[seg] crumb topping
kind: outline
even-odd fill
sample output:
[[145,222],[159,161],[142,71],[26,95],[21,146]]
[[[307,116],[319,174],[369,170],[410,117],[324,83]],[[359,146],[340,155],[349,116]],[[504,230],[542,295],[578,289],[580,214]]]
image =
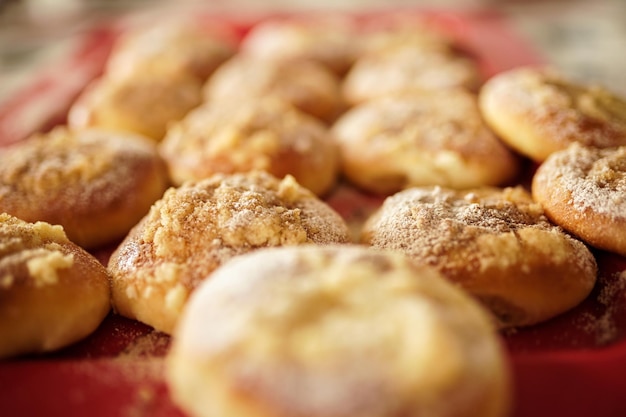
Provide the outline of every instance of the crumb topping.
[[[128,282],[141,287],[146,283],[150,284],[167,283],[166,287],[173,287],[175,283],[181,283],[190,290],[218,266],[235,255],[262,247],[308,243],[346,243],[349,239],[348,229],[341,217],[309,191],[302,187],[290,175],[281,181],[263,172],[254,172],[249,174],[217,175],[203,181],[187,183],[179,188],[168,190],[160,201],[154,204],[134,241],[123,244],[118,255],[117,267],[138,278]],[[167,295],[172,300],[178,300],[179,295]]]
[[[8,289],[19,282],[23,282],[21,277],[28,276],[27,282],[31,282],[36,287],[41,287],[58,283],[58,270],[71,268],[74,263],[74,256],[61,245],[69,243],[61,226],[53,226],[43,222],[32,224],[20,220],[5,213],[1,213],[0,220],[0,288]],[[20,272],[22,267],[26,268],[23,273]]]
[[217,172],[229,173],[256,170],[272,171],[281,162],[279,158],[283,157],[311,159],[313,166],[324,166],[318,158],[323,158],[328,152],[321,150],[335,147],[322,123],[299,112],[283,102],[266,98],[259,102],[246,102],[235,105],[204,105],[194,110],[182,120],[171,127],[161,146],[162,155],[175,170],[185,172],[188,179],[201,179]]
[[61,127],[48,134],[35,136],[12,147],[0,150],[0,207],[22,207],[22,211],[29,210],[30,205],[52,211],[61,204],[71,204],[72,211],[79,212],[93,209],[94,205],[106,205],[126,194],[134,185],[134,173],[148,161],[155,161],[157,157],[156,150],[153,144],[142,138],[92,129],[76,133]]
[[[525,262],[535,262],[524,255],[524,246],[539,248],[554,262],[571,257],[572,262],[588,263],[585,246],[564,233],[547,219],[540,204],[534,202],[528,192],[519,186],[501,190],[487,188],[469,191],[452,191],[439,188],[417,188],[404,191],[388,198],[380,209],[365,225],[363,238],[376,247],[397,249],[409,254],[419,261],[442,268],[444,272],[451,273],[456,270],[482,270],[492,266],[504,268],[514,263],[524,269]],[[586,255],[576,256],[583,251]],[[555,241],[550,241],[551,235]]]

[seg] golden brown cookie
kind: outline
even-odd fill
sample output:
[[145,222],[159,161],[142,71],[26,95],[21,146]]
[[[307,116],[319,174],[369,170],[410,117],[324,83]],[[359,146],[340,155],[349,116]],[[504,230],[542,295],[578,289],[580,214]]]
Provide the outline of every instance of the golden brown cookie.
[[110,295],[109,278],[105,268],[91,255],[67,239],[62,227],[43,222],[27,223],[5,213],[0,213],[0,358],[32,353],[49,352],[81,340],[95,330],[110,311]]
[[363,226],[362,242],[377,248],[402,251],[418,263],[435,267],[445,276],[469,292],[491,310],[500,327],[531,325],[551,318],[578,305],[590,292],[596,280],[597,269],[594,257],[585,245],[549,222],[539,204],[534,202],[529,193],[520,187],[500,189],[486,188],[467,191],[455,191],[438,187],[408,189],[388,198],[383,205]]
[[168,76],[146,72],[119,79],[105,76],[92,82],[82,93],[72,105],[68,114],[68,125],[73,128],[97,127],[140,134],[158,141],[162,139],[169,124],[181,119],[192,109],[202,102],[202,82],[192,75],[184,74]]
[[173,345],[167,358],[166,377],[175,402],[193,417],[230,416],[357,416],[384,417],[396,415],[418,416],[501,417],[508,415],[510,395],[509,368],[502,347],[485,311],[467,295],[450,284],[432,269],[416,266],[399,254],[380,252],[357,246],[325,247],[304,247],[264,249],[232,260],[215,272],[211,281],[205,282],[192,297],[173,339]]
[[345,74],[360,52],[360,37],[357,30],[357,24],[354,20],[347,17],[333,16],[310,16],[305,19],[268,19],[254,26],[241,43],[241,52],[247,55],[270,60],[303,59],[319,63],[339,75]]
[[249,101],[256,101],[266,97],[276,97],[289,103],[305,113],[312,115],[325,122],[332,122],[344,108],[339,79],[326,68],[317,63],[303,60],[278,60],[262,59],[244,55],[238,55],[220,66],[207,83],[204,90],[205,100],[218,106],[227,102],[237,104]]
[[501,73],[488,80],[480,90],[480,107],[485,120],[500,137],[514,149],[538,162],[545,160],[551,153],[565,148],[574,142],[589,146],[606,147],[626,145],[626,101],[601,87],[578,84],[552,69],[523,67]]
[[175,184],[181,184],[186,181],[205,178],[216,173],[230,173],[263,170],[281,178],[288,174],[293,175],[299,183],[319,195],[326,193],[335,185],[339,169],[339,160],[337,147],[326,126],[316,119],[303,113],[286,103],[279,100],[267,99],[228,105],[208,104],[194,110],[183,120],[170,128],[165,139],[160,145],[160,151],[168,166],[170,175]]
[[207,79],[219,65],[236,53],[236,45],[233,34],[224,27],[213,25],[202,26],[194,20],[190,19],[183,20],[162,21],[157,24],[144,24],[128,28],[116,42],[110,55],[105,70],[108,76],[115,78],[125,78],[148,73],[160,74],[165,76],[178,75],[192,75],[203,81]]
[[349,233],[344,220],[326,204],[300,185],[290,176],[280,180],[264,172],[254,172],[246,174],[217,175],[199,182],[189,182],[180,187],[168,190],[162,199],[155,203],[150,212],[132,231],[112,255],[108,267],[113,279],[113,306],[120,314],[141,321],[167,333],[171,332],[188,297],[198,284],[209,277],[213,270],[232,257],[263,247],[309,243],[325,244],[349,242]]
[[590,245],[626,256],[626,146],[611,148],[601,148],[587,147],[575,143],[566,149],[552,154],[541,164],[533,178],[532,189],[533,198],[543,206],[547,216],[555,223],[574,234]]
[[395,47],[363,55],[359,58],[346,76],[342,86],[344,98],[348,104],[355,105],[379,97],[395,93],[400,93],[409,91],[438,90],[450,88],[465,88],[476,91],[481,81],[481,76],[475,61],[469,58],[449,50],[442,50],[435,48]]
[[396,94],[372,100],[357,106],[345,113],[333,126],[332,132],[339,145],[342,169],[343,173],[352,183],[365,190],[380,194],[390,194],[411,186],[438,185],[459,189],[506,183],[514,178],[519,170],[519,159],[487,128],[479,112],[475,95],[464,90],[453,89],[438,91],[430,91]]
[[160,198],[169,184],[165,165],[158,154],[155,144],[148,139],[134,135],[95,129],[73,131],[60,126],[48,134],[39,134],[8,148],[0,148],[0,212],[6,212],[29,222],[42,221],[62,225],[70,240],[86,248],[98,247],[122,238],[148,211],[153,202]]

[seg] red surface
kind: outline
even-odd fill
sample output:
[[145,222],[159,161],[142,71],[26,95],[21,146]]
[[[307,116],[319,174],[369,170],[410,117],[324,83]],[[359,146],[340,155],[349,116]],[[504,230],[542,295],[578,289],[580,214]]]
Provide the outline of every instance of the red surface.
[[[511,360],[515,387],[514,417],[588,417],[626,416],[626,402],[621,399],[626,389],[623,376],[626,372],[626,275],[618,275],[626,269],[626,261],[614,255],[598,252],[597,257],[600,268],[600,280],[592,295],[579,307],[544,324],[502,334]],[[7,416],[130,416],[178,417],[183,414],[171,403],[163,377],[163,358],[169,343],[169,338],[140,323],[111,314],[94,334],[83,341],[54,354],[20,358],[0,363],[0,414]],[[85,84],[100,73],[116,32],[108,26],[86,35],[82,48],[51,71],[46,71],[27,89],[0,106],[0,144],[14,143],[35,131],[48,129],[64,120],[64,115],[71,101]],[[490,13],[465,14],[442,12],[420,12],[426,17],[452,34],[477,57],[486,76],[520,65],[541,63],[541,59],[524,40],[519,38],[500,16]],[[339,211],[359,215],[354,209],[362,204],[363,216],[379,199],[363,195],[349,188],[342,188],[328,199]],[[42,110],[34,117],[24,119],[20,117],[35,103],[50,94],[63,99],[55,100],[56,105]],[[261,16],[245,19],[225,18],[241,35]],[[359,17],[365,19],[382,19],[387,13]],[[81,74],[68,83],[69,73]],[[107,253],[105,249],[99,256],[105,260]]]

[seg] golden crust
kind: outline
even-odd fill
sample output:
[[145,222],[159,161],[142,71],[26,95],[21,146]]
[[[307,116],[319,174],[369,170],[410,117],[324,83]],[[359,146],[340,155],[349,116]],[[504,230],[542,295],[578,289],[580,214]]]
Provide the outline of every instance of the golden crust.
[[54,226],[44,222],[28,223],[2,212],[0,218],[0,358],[55,350],[80,340],[95,330],[110,310],[110,291],[108,275],[105,268],[95,258],[67,239],[61,226]]
[[243,102],[259,100],[266,97],[276,97],[289,103],[305,113],[312,115],[325,122],[332,122],[344,108],[340,87],[339,79],[332,73],[321,65],[314,62],[302,60],[278,60],[262,59],[244,55],[237,55],[218,68],[215,73],[206,84],[204,91],[205,100],[216,105],[227,103],[239,104]]
[[190,293],[220,265],[230,258],[262,247],[308,243],[344,243],[349,241],[348,229],[341,217],[309,191],[298,185],[290,175],[281,181],[264,172],[253,172],[248,174],[216,175],[202,181],[190,183],[168,190],[162,199],[155,203],[148,215],[135,227],[112,255],[108,267],[113,279],[113,305],[121,315],[137,319],[165,332],[171,332]]
[[530,194],[520,187],[501,189],[486,188],[459,192],[436,187],[409,189],[388,198],[380,209],[364,224],[361,241],[377,248],[398,250],[409,255],[415,262],[436,267],[442,274],[468,291],[488,307],[501,327],[529,325],[549,319],[579,304],[590,292],[596,281],[597,267],[594,257],[583,243],[573,238],[547,220],[540,205],[532,200]]
[[153,202],[161,197],[168,185],[166,167],[158,154],[154,143],[142,137],[95,129],[73,131],[60,127],[47,134],[40,134],[8,148],[0,149],[0,210],[32,222],[40,220],[63,226],[70,240],[84,247],[97,247],[121,238],[144,216]]
[[106,72],[109,77],[120,79],[148,73],[166,76],[191,75],[202,81],[206,80],[218,66],[236,53],[236,46],[234,36],[224,27],[217,27],[213,23],[209,29],[202,27],[193,21],[181,21],[176,20],[169,22],[160,22],[156,25],[143,25],[131,28],[118,39],[107,61]]
[[68,126],[78,129],[90,127],[97,127],[135,133],[160,141],[165,134],[168,125],[183,118],[189,111],[201,103],[202,82],[187,74],[164,76],[160,74],[146,72],[119,79],[106,76],[96,80],[89,85],[72,105],[68,114]]
[[390,194],[411,186],[438,185],[460,189],[489,185],[499,185],[513,179],[519,170],[519,159],[494,136],[484,123],[479,112],[474,94],[461,90],[454,89],[435,92],[431,91],[396,94],[372,100],[352,108],[333,125],[332,132],[339,145],[343,173],[353,183],[366,190],[381,194]]
[[167,163],[170,175],[175,184],[181,184],[186,181],[205,178],[216,173],[231,173],[264,170],[280,178],[288,174],[293,175],[298,182],[318,195],[328,192],[336,183],[339,167],[338,149],[327,128],[319,121],[278,100],[265,99],[257,101],[228,105],[205,105],[191,112],[184,120],[172,126],[160,147],[161,154]]
[[438,30],[432,25],[413,16],[395,16],[385,19],[376,19],[370,22],[363,24],[362,54],[369,54],[399,48],[414,48],[422,50],[431,50],[449,53],[454,53],[458,48],[454,41],[446,34]]
[[362,56],[357,60],[344,80],[342,87],[344,98],[348,104],[355,105],[376,98],[390,94],[411,91],[436,90],[451,88],[466,88],[470,90],[476,90],[480,84],[481,78],[476,62],[452,51],[434,48],[394,47],[373,52]]
[[496,133],[514,149],[538,162],[545,160],[551,153],[565,148],[574,142],[597,147],[606,147],[626,145],[626,102],[603,88],[595,86],[578,85],[552,69],[523,67],[515,69],[496,75],[486,82],[480,90],[479,99],[480,107],[485,120]]
[[216,271],[211,281],[203,284],[193,296],[176,331],[172,348],[167,359],[167,380],[175,401],[194,417],[224,415],[253,416],[387,416],[391,415],[470,416],[494,417],[507,415],[510,395],[509,373],[504,354],[487,314],[469,297],[448,283],[432,269],[417,267],[400,255],[355,246],[307,247],[266,249],[234,259]]
[[287,59],[302,59],[315,62],[324,66],[338,75],[342,75],[346,73],[360,52],[360,38],[357,34],[355,22],[348,18],[334,17],[313,17],[307,16],[307,20],[267,20],[254,26],[241,43],[241,52],[252,57],[281,61]]
[[579,237],[590,245],[626,256],[626,146],[614,148],[600,148],[586,147],[575,143],[566,149],[552,154],[537,170],[532,183],[533,197],[543,206],[547,216],[555,223]]

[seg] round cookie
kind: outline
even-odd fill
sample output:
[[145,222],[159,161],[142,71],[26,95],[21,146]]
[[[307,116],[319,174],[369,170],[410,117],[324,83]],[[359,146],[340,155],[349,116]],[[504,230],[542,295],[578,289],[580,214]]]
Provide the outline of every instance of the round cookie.
[[479,99],[480,107],[485,120],[496,133],[516,151],[538,162],[545,160],[551,153],[565,148],[574,142],[597,147],[608,147],[626,145],[626,101],[601,87],[576,84],[554,70],[543,68],[521,67],[501,73],[488,80],[480,90]]
[[73,131],[60,126],[49,133],[36,135],[10,147],[0,149],[0,212],[7,212],[26,221],[42,221],[63,226],[70,240],[86,248],[98,247],[122,238],[148,211],[153,202],[160,198],[169,184],[165,165],[158,154],[155,144],[148,139],[134,135],[95,129]]
[[576,306],[590,293],[596,281],[597,269],[594,257],[585,245],[549,222],[539,204],[534,202],[528,192],[519,187],[501,189],[485,188],[460,192],[437,187],[408,189],[386,199],[382,207],[366,221],[362,231],[362,242],[381,249],[398,250],[410,256],[415,262],[435,267],[445,276],[462,287],[489,308],[500,327],[524,326],[544,321]]
[[554,222],[592,246],[626,256],[626,146],[611,148],[602,148],[586,147],[575,143],[566,149],[553,153],[538,168],[533,178],[532,191],[534,199],[542,205],[547,216]]
[[339,169],[339,160],[337,147],[326,126],[318,120],[299,111],[281,100],[266,99],[229,105],[207,104],[193,111],[179,123],[172,125],[160,147],[160,151],[168,166],[170,176],[175,184],[181,184],[186,181],[205,178],[216,173],[230,173],[263,170],[281,178],[288,174],[293,175],[299,183],[319,195],[325,194],[335,185]]
[[131,232],[111,256],[108,267],[113,279],[113,307],[122,315],[139,320],[167,333],[171,332],[189,295],[199,283],[221,264],[232,257],[263,247],[283,245],[345,243],[349,241],[349,231],[343,219],[326,204],[300,185],[290,175],[281,180],[263,172],[253,172],[248,174],[216,175],[198,182],[189,182],[180,187],[168,190],[162,199],[156,202],[149,213]]
[[105,70],[108,76],[115,78],[125,78],[147,73],[161,74],[165,76],[185,74],[194,76],[201,81],[206,80],[218,66],[236,53],[236,44],[233,34],[224,27],[217,27],[214,23],[209,27],[202,27],[193,20],[187,19],[182,21],[161,22],[157,25],[142,25],[130,28],[118,39],[109,56]]
[[407,46],[382,49],[372,53],[365,54],[359,58],[344,79],[342,90],[345,101],[349,104],[354,105],[386,95],[411,91],[438,90],[452,88],[466,88],[470,90],[476,90],[480,84],[481,78],[479,70],[475,61],[452,51],[435,48],[419,48]]
[[339,79],[326,68],[315,62],[303,60],[278,60],[262,59],[244,55],[238,55],[225,63],[217,69],[204,88],[204,95],[206,101],[219,105],[229,102],[236,105],[245,101],[256,100],[266,97],[277,97],[293,105],[300,110],[326,122],[332,122],[344,108]]
[[380,252],[357,246],[307,247],[266,249],[234,259],[215,272],[211,280],[203,284],[193,296],[175,333],[166,364],[166,377],[175,402],[193,417],[228,416],[355,416],[384,417],[396,415],[450,417],[501,417],[508,414],[510,396],[509,369],[500,343],[486,313],[467,295],[448,283],[432,269],[416,267],[400,254]]
[[110,311],[110,295],[109,278],[105,267],[92,256],[66,238],[62,227],[43,222],[27,223],[5,213],[0,213],[0,359],[25,354],[53,351],[82,339],[94,331]]
[[391,95],[366,102],[353,108],[340,117],[331,130],[339,145],[341,162],[343,174],[354,184],[368,191],[380,194],[390,194],[411,186],[438,185],[459,189],[490,185],[501,185],[514,178],[519,170],[519,160],[485,125],[478,109],[475,95],[464,90],[453,89],[438,91],[426,91]]
[[282,20],[270,19],[255,25],[242,41],[240,49],[243,54],[259,58],[281,61],[287,59],[302,59],[312,61],[320,64],[339,75],[345,74],[353,63],[360,51],[360,38],[357,33],[356,22],[349,18],[334,16],[323,16],[313,17],[307,16],[307,20],[286,19]]
[[132,76],[118,79],[105,76],[92,82],[83,92],[72,105],[68,114],[68,126],[78,129],[90,127],[97,127],[141,134],[159,142],[162,139],[170,123],[180,120],[192,109],[202,102],[202,82],[192,75],[185,74],[166,76],[156,73],[137,73]]

